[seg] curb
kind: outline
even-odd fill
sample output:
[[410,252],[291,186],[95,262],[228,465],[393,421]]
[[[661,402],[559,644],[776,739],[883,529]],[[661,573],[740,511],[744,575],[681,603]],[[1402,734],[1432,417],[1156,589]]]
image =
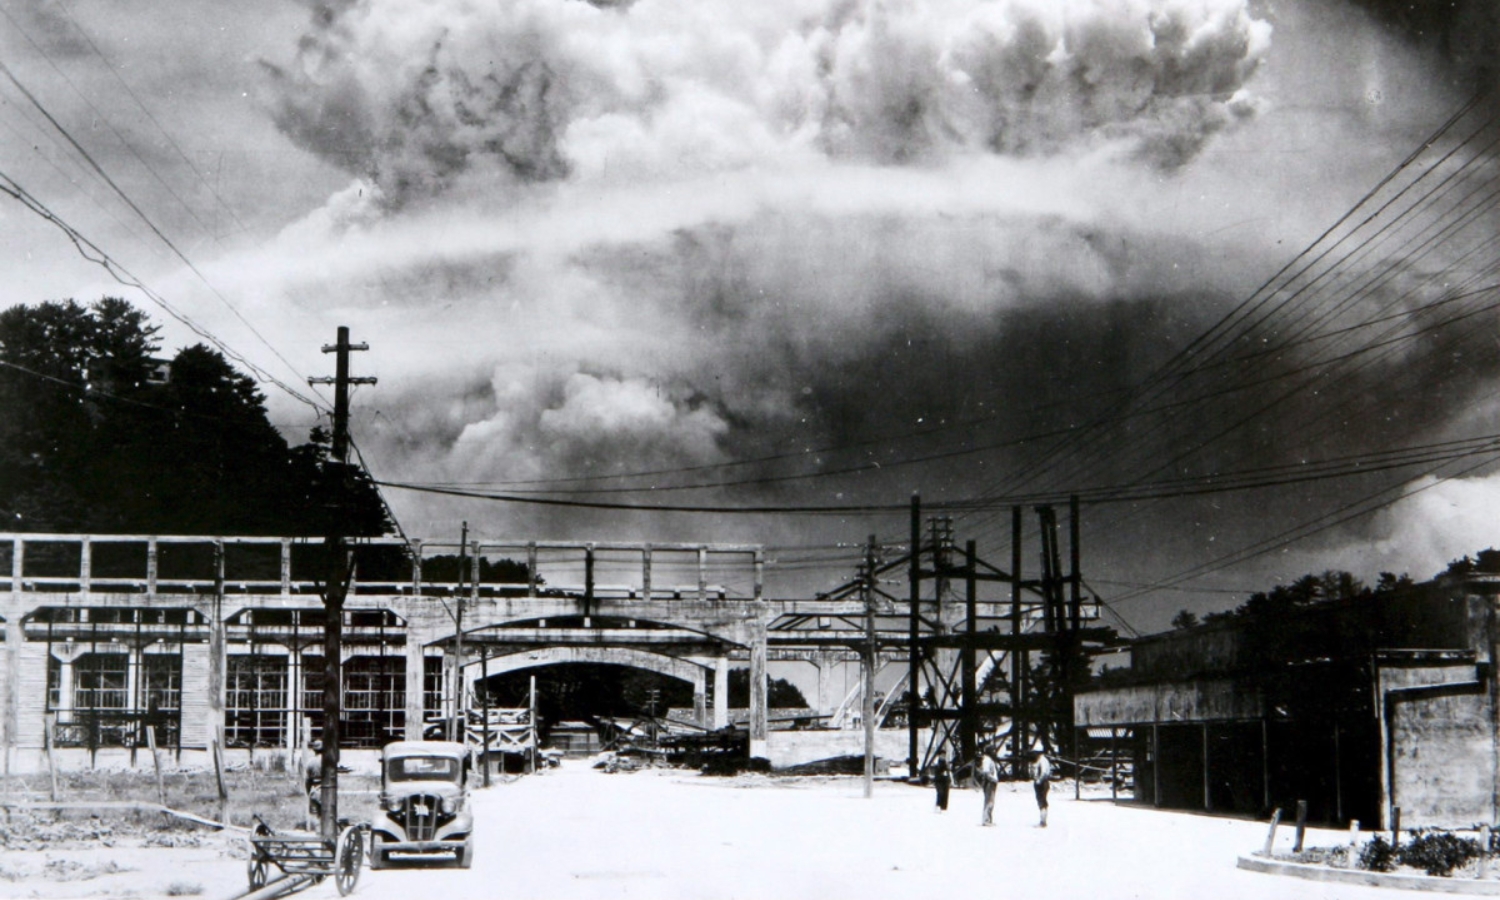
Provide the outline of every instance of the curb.
[[1260,873],[1297,877],[1305,880],[1444,893],[1486,896],[1500,896],[1500,881],[1446,878],[1433,876],[1379,873],[1355,869],[1338,869],[1327,866],[1272,860],[1261,857],[1239,856],[1236,868]]

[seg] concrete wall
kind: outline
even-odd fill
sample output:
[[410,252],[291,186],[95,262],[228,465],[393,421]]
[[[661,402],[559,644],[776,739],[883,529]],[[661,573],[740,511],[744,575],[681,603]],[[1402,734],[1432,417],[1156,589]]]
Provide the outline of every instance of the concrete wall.
[[1077,694],[1074,701],[1075,719],[1079,725],[1102,727],[1135,725],[1155,723],[1178,724],[1192,722],[1259,719],[1263,712],[1263,704],[1257,690],[1231,679],[1216,679],[1139,685]]
[[1401,823],[1414,827],[1424,825],[1467,826],[1479,822],[1493,822],[1494,743],[1488,697],[1479,694],[1427,698],[1392,704],[1389,723],[1394,776],[1391,787],[1391,805],[1401,807]]
[[[768,737],[769,758],[773,768],[779,769],[816,761],[846,756],[862,755],[864,751],[864,731],[859,729],[846,730],[806,730],[772,731]],[[903,764],[908,754],[908,732],[904,729],[883,729],[875,732],[875,753],[877,758]],[[925,747],[928,741],[928,732],[924,729],[919,734],[919,746]]]
[[1242,663],[1243,631],[1232,623],[1216,623],[1195,629],[1145,638],[1136,643],[1131,649],[1131,671],[1133,675],[1158,679],[1183,679],[1196,677],[1207,673],[1232,671]]

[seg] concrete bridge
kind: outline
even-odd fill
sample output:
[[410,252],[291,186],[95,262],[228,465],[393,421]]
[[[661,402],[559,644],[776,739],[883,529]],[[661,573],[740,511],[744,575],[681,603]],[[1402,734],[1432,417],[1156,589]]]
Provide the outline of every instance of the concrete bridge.
[[[344,608],[344,735],[352,746],[378,746],[389,739],[419,737],[428,719],[455,713],[482,676],[565,663],[610,663],[654,671],[692,684],[695,716],[707,728],[727,723],[727,677],[732,662],[750,667],[751,754],[763,755],[767,738],[766,667],[771,659],[808,661],[824,671],[860,658],[865,605],[858,597],[770,599],[764,596],[765,552],[755,545],[542,542],[449,544],[377,539],[356,547],[356,576]],[[321,662],[324,613],[319,591],[321,541],[289,538],[107,535],[0,534],[0,615],[5,639],[0,681],[7,765],[13,752],[41,754],[50,722],[59,746],[110,747],[139,741],[148,723],[161,745],[190,752],[220,746],[295,749],[306,746],[321,717]],[[485,581],[479,560],[525,562],[525,581]],[[435,582],[429,577],[441,556],[450,580]],[[461,549],[467,564],[461,578],[452,574]]]

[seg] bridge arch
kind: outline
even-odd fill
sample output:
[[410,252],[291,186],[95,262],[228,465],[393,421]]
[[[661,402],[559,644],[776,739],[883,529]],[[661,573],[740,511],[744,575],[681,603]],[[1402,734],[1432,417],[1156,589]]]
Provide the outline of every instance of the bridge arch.
[[[585,663],[622,665],[650,671],[693,684],[697,693],[702,693],[709,667],[703,664],[667,655],[631,648],[609,647],[560,646],[543,648],[532,648],[504,655],[489,657],[485,663],[488,674],[492,676],[520,670],[558,664]],[[470,675],[479,664],[476,660],[468,663]]]
[[[491,656],[483,663],[486,676],[490,678],[512,672],[560,664],[596,664],[625,666],[651,672],[688,683],[692,687],[694,718],[700,725],[721,728],[728,724],[727,687],[727,659],[717,658],[711,662],[682,658],[635,648],[602,646],[554,646],[529,648],[498,656]],[[707,685],[710,672],[713,676],[715,702],[710,710],[707,700]],[[465,665],[465,680],[474,680],[477,674],[475,661]]]

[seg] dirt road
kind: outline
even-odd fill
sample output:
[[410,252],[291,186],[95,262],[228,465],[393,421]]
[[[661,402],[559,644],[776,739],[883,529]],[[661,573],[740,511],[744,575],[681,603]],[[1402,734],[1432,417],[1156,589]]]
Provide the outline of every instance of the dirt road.
[[[574,761],[560,769],[476,793],[478,856],[471,870],[419,868],[365,872],[355,895],[363,900],[466,900],[470,898],[749,898],[835,900],[843,897],[911,899],[967,890],[1018,897],[1111,898],[1380,898],[1390,900],[1390,891],[1320,884],[1239,871],[1235,856],[1255,849],[1264,841],[1265,824],[1110,805],[1107,801],[1074,802],[1069,790],[1057,790],[1050,828],[1038,829],[1029,785],[1001,786],[993,828],[979,827],[979,795],[972,791],[955,792],[949,813],[934,814],[931,791],[893,784],[878,784],[874,799],[863,799],[857,778],[802,782],[760,778],[716,779],[663,771],[607,775]],[[311,900],[337,896],[327,882],[301,895]],[[1308,842],[1332,844],[1346,836],[1328,831]]]

